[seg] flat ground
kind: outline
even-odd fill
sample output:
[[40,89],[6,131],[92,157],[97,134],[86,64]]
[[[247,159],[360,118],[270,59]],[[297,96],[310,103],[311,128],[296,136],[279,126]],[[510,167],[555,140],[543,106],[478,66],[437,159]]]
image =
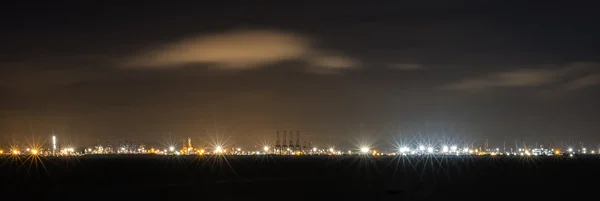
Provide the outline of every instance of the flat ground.
[[45,197],[49,200],[123,200],[204,200],[208,199],[227,200],[304,200],[314,199],[355,200],[396,200],[400,199],[417,200],[425,199],[474,200],[497,200],[533,198],[542,199],[572,199],[579,196],[595,195],[599,189],[600,175],[600,156],[552,157],[508,157],[488,156],[484,157],[428,156],[419,157],[321,156],[290,157],[286,156],[216,156],[208,157],[186,156],[122,155],[94,155],[68,158],[13,158],[6,156],[0,159],[0,181],[3,186],[0,195],[8,200],[20,199],[29,201],[34,197]]

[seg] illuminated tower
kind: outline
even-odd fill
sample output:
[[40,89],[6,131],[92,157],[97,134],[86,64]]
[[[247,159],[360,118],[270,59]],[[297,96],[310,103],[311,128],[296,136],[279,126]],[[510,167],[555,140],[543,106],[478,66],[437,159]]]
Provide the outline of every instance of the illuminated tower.
[[297,132],[296,142],[295,146],[297,151],[301,151],[300,140],[300,134],[298,130]]
[[183,137],[180,136],[180,138],[182,145],[181,153],[184,154],[188,153],[187,152],[187,148],[186,143]]
[[193,152],[193,146],[192,148],[191,138],[188,138],[188,143],[187,154],[190,154],[190,152]]
[[[55,155],[56,153],[56,136],[54,135],[52,137],[53,149],[52,147],[53,151],[52,149],[52,155]],[[54,134],[54,132],[52,133]]]
[[275,148],[276,146],[276,153],[278,150],[280,155],[281,153],[281,147],[280,140],[279,131],[277,131],[276,139],[276,143]]
[[291,130],[290,132],[290,136],[289,145],[288,144],[290,151],[289,153],[292,153],[294,150],[293,138],[293,134]]

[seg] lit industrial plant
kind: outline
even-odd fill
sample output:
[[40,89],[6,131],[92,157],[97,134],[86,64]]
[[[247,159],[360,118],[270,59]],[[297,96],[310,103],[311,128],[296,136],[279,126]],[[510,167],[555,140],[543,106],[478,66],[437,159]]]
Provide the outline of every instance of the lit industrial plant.
[[0,147],[0,154],[17,156],[22,155],[29,155],[45,157],[77,156],[99,154],[142,154],[165,155],[285,155],[295,156],[306,155],[358,155],[381,156],[427,156],[436,155],[459,156],[492,156],[496,157],[505,156],[509,157],[516,156],[528,157],[547,156],[563,156],[592,155],[600,153],[600,149],[590,149],[582,144],[581,147],[561,147],[547,148],[542,145],[527,146],[524,142],[520,144],[516,142],[514,146],[489,148],[487,141],[480,145],[470,144],[457,142],[455,143],[432,139],[406,141],[402,142],[394,140],[388,144],[396,145],[390,148],[377,146],[371,141],[363,139],[355,143],[353,148],[346,148],[332,144],[325,149],[320,149],[309,139],[302,141],[300,131],[278,131],[275,136],[274,143],[270,143],[266,140],[250,148],[228,144],[229,138],[220,137],[212,138],[212,143],[208,143],[203,146],[193,145],[192,138],[182,138],[177,142],[171,142],[161,146],[147,148],[144,142],[131,140],[120,141],[114,146],[109,140],[101,144],[99,140],[94,146],[79,149],[73,144],[67,144],[58,145],[59,137],[54,134],[47,140],[51,142],[49,146],[43,146],[39,144],[20,145],[16,144],[5,150]]

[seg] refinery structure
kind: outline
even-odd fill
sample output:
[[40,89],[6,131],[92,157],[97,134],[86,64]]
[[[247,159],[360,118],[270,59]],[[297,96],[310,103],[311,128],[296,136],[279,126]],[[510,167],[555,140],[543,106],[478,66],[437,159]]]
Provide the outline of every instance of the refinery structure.
[[0,155],[27,155],[62,156],[100,154],[147,154],[170,155],[286,155],[290,156],[313,155],[362,155],[385,156],[434,155],[452,155],[461,156],[470,155],[475,156],[479,155],[496,156],[550,156],[563,155],[570,156],[586,154],[600,154],[600,148],[587,148],[580,142],[578,146],[556,147],[545,147],[541,145],[527,146],[524,142],[520,143],[515,141],[514,147],[507,148],[505,142],[502,148],[490,148],[487,139],[479,146],[474,144],[446,143],[428,143],[422,142],[408,143],[390,142],[396,146],[389,148],[374,147],[365,143],[361,145],[344,149],[333,146],[327,147],[316,147],[311,140],[301,140],[300,131],[277,131],[274,136],[274,144],[267,143],[249,148],[245,148],[218,142],[210,143],[206,142],[193,144],[192,138],[180,137],[179,142],[157,147],[147,147],[143,141],[127,140],[120,140],[115,144],[108,140],[103,143],[98,140],[94,145],[87,148],[77,148],[73,145],[67,144],[58,145],[58,137],[53,133],[50,139],[51,144],[43,146],[34,144],[24,145],[11,145],[7,147],[0,147]]

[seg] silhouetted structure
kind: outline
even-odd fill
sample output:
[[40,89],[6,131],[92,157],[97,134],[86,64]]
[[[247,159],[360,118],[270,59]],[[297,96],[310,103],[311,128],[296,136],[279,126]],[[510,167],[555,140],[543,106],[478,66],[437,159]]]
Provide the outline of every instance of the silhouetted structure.
[[287,147],[288,149],[286,137],[287,135],[286,131],[283,131],[283,142],[282,149],[285,149],[286,153],[287,151]]
[[297,131],[296,144],[295,143],[296,151],[302,151],[300,144],[300,135],[299,131]]
[[293,134],[291,130],[290,132],[290,136],[289,145],[289,150],[288,154],[291,154],[294,150],[293,138]]
[[275,149],[276,153],[278,151],[280,155],[281,153],[281,147],[280,140],[279,131],[277,131],[276,140],[276,146],[275,144],[276,150]]

